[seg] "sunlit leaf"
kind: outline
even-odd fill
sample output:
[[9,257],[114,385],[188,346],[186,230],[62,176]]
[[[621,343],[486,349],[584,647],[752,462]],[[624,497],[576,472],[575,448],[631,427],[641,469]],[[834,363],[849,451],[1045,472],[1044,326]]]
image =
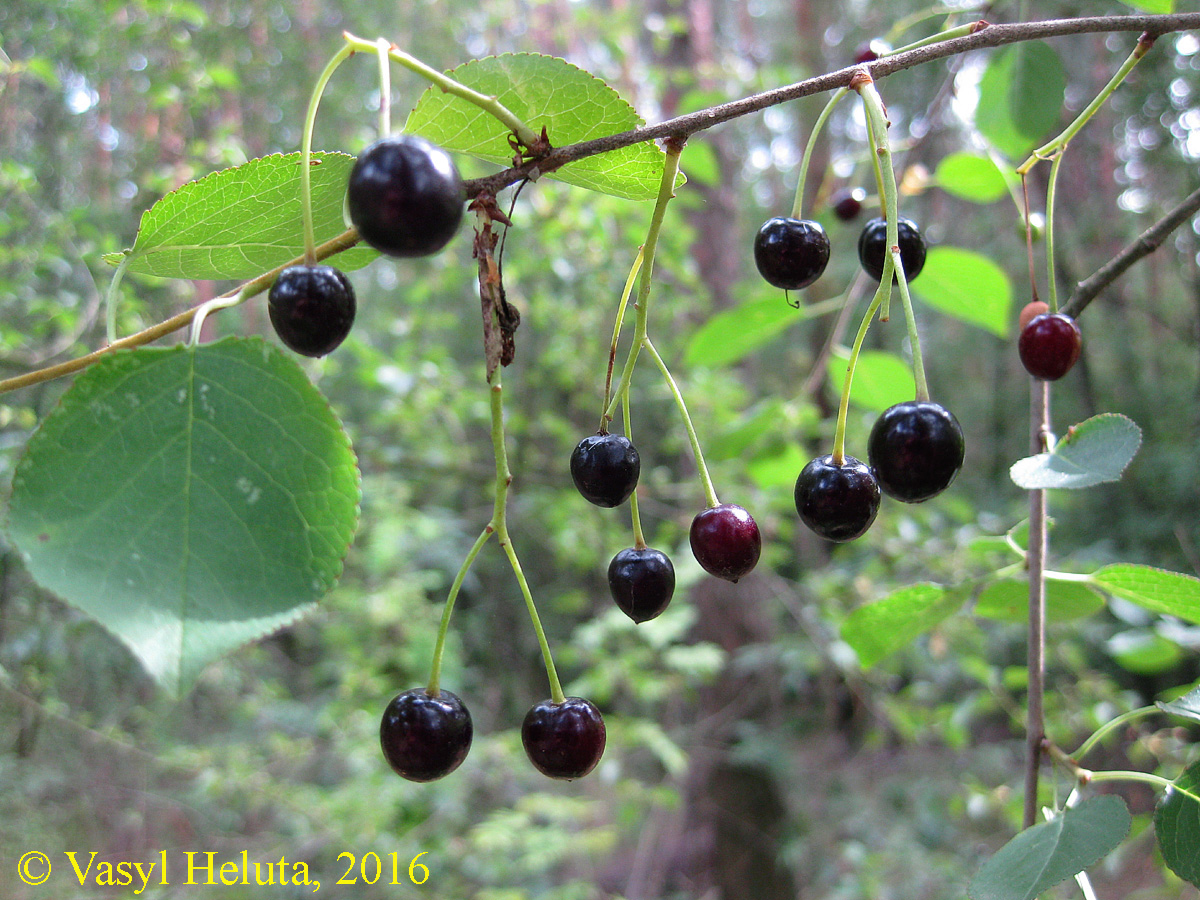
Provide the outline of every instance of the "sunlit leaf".
[[[536,132],[545,129],[552,145],[559,147],[631,130],[645,124],[641,117],[615,90],[593,75],[561,59],[534,53],[509,53],[468,62],[448,72],[457,81],[500,102]],[[432,86],[424,92],[407,120],[406,131],[417,133],[449,150],[463,152],[500,165],[511,165],[515,153],[509,143],[510,133],[500,121],[471,102]],[[580,160],[554,171],[547,177],[632,200],[655,199],[662,176],[664,153],[652,142],[645,142]]]
[[[884,351],[862,351],[859,356],[852,381],[850,402],[865,409],[882,411],[897,403],[912,400],[915,395],[915,381],[910,363],[895,354]],[[839,393],[844,387],[846,368],[849,362],[849,353],[836,352],[830,355],[828,369],[831,382]]]
[[1162,614],[1175,616],[1193,623],[1200,623],[1200,579],[1187,575],[1142,565],[1128,564],[1115,564],[1105,567],[1092,574],[1090,582],[1103,591],[1130,601],[1149,610]]
[[356,525],[359,496],[357,465],[347,437],[326,402],[293,360],[261,339],[230,339],[196,348],[143,349],[110,355],[81,375],[31,439],[14,475],[10,511],[10,533],[39,583],[99,622],[129,647],[156,681],[174,692],[188,688],[205,665],[234,648],[293,622],[334,586]]
[[1095,416],[1071,428],[1063,439],[1057,442],[1052,451],[1021,459],[1010,467],[1010,477],[1017,486],[1027,490],[1063,488],[1077,489],[1118,480],[1139,449],[1141,441],[1141,431],[1135,423],[1123,415],[1109,413]]
[[[264,157],[190,182],[161,198],[143,214],[133,248],[103,257],[114,266],[127,258],[129,271],[171,278],[227,280],[251,278],[303,255],[304,248],[300,194],[300,153]],[[311,171],[315,238],[319,244],[344,232],[343,200],[353,157],[340,153],[316,153]],[[328,259],[342,270],[360,267],[379,256],[374,250],[359,246]]]
[[1189,718],[1200,723],[1200,684],[1184,695],[1170,702],[1158,702],[1156,705],[1165,712],[1178,716]]
[[[1027,581],[1014,579],[999,579],[988,584],[981,590],[974,608],[975,613],[982,617],[1003,621],[1022,622],[1029,620],[1029,586]],[[1051,622],[1067,621],[1093,614],[1104,606],[1104,597],[1088,584],[1076,581],[1047,580],[1045,585],[1046,603],[1046,621]]]
[[1007,186],[1003,175],[992,160],[987,156],[963,152],[948,154],[940,161],[934,174],[934,180],[942,189],[955,196],[974,203],[987,204],[1002,198],[1007,192]]
[[1006,337],[1010,326],[1012,294],[1009,278],[995,262],[977,252],[957,247],[942,246],[929,249],[924,268],[912,284],[912,289],[922,301],[944,313],[984,329],[1000,337]]
[[1131,818],[1123,799],[1113,794],[1090,798],[1063,811],[1051,821],[1036,825],[1020,833],[999,850],[979,871],[969,886],[969,896],[974,900],[1032,900],[1059,883],[1083,871],[1111,852],[1129,833]]
[[717,367],[735,363],[773,339],[789,326],[806,317],[804,308],[797,310],[788,304],[781,293],[745,302],[710,317],[691,335],[685,355],[685,363],[689,366],[703,365]]
[[878,601],[858,608],[847,617],[841,628],[841,636],[855,650],[864,669],[871,667],[887,656],[905,646],[920,635],[930,630],[961,608],[964,599],[959,593],[936,584],[922,583],[903,588]]
[[981,80],[979,97],[975,115],[976,126],[983,136],[998,150],[1013,159],[1022,157],[1048,136],[1059,119],[1065,94],[1066,78],[1065,67],[1054,48],[1043,42],[1033,41],[1002,48],[994,52]]

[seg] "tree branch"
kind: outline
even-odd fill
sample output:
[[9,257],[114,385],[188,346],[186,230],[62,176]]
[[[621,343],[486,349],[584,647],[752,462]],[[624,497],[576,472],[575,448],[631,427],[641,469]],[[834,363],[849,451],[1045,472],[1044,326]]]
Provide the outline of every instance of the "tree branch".
[[1153,38],[1171,32],[1200,29],[1200,12],[1152,16],[1106,16],[993,25],[981,21],[977,32],[879,59],[864,66],[853,66],[668,120],[661,123],[554,149],[538,158],[487,177],[466,182],[468,197],[487,192],[493,194],[525,178],[547,173],[574,161],[639,143],[671,137],[681,138],[788,101],[848,86],[855,73],[866,69],[875,80],[926,63],[968,52],[1019,42],[1078,34],[1134,32]]
[[1068,300],[1061,309],[1064,314],[1075,317],[1105,288],[1121,276],[1135,263],[1156,250],[1171,233],[1200,210],[1200,188],[1182,201],[1161,219],[1146,230],[1088,278],[1078,284]]

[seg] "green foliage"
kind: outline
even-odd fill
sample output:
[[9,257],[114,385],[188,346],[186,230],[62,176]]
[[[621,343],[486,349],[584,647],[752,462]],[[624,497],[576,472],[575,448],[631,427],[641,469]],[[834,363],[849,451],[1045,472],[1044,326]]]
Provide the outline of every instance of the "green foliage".
[[[603,81],[563,60],[538,54],[523,53],[473,60],[448,72],[458,82],[485,95],[493,97],[538,132],[545,130],[553,146],[563,146],[626,131],[645,124],[635,110]],[[432,86],[427,89],[409,116],[406,128],[450,150],[459,150],[500,165],[511,164],[514,154],[506,128],[491,115],[463,99]],[[550,174],[555,179],[632,200],[650,200],[656,196],[662,171],[663,152],[647,142],[572,163]]]
[[1200,888],[1200,761],[1189,766],[1164,793],[1155,808],[1154,817],[1155,833],[1165,861],[1178,876]]
[[291,623],[336,584],[356,524],[359,495],[357,467],[347,438],[326,402],[295,363],[262,341],[229,339],[197,348],[145,349],[111,355],[80,377],[31,440],[14,475],[9,514],[11,534],[38,581],[101,623],[130,647],[151,675],[169,690],[181,692],[191,686],[204,666],[234,647]]
[[912,286],[913,291],[927,304],[941,312],[982,328],[1000,337],[1006,337],[1011,326],[1012,288],[1008,277],[999,265],[978,252],[957,247],[939,246],[929,249],[925,266]]
[[[300,194],[300,153],[269,155],[188,183],[157,201],[142,217],[133,247],[118,254],[106,254],[105,261],[115,265],[124,262],[129,271],[166,277],[193,279],[249,279],[304,254]],[[311,173],[315,240],[320,243],[344,232],[342,209],[346,182],[354,158],[342,153],[314,153]],[[378,256],[371,248],[357,247],[332,257],[332,264],[347,270],[363,266]]]
[[895,591],[879,601],[858,608],[847,617],[841,628],[841,636],[857,653],[860,665],[869,668],[933,628],[960,609],[964,601],[961,594],[935,584],[915,584]]
[[991,157],[967,152],[955,152],[947,155],[940,160],[933,176],[935,183],[948,193],[973,203],[984,204],[995,202],[1007,194],[1008,189],[1005,177]]
[[1113,850],[1129,833],[1132,820],[1122,798],[1109,795],[1090,798],[1064,810],[1049,821],[1025,830],[992,856],[972,881],[969,892],[972,900],[1032,900],[1061,882],[1083,871]]
[[1051,489],[1078,489],[1118,480],[1141,446],[1142,432],[1133,421],[1119,414],[1108,413],[1095,416],[1070,428],[1064,438],[1056,443],[1051,451],[1017,461],[1010,469],[1010,477],[1020,487],[1028,490]]
[[1129,564],[1112,564],[1092,573],[1090,580],[1092,584],[1109,593],[1161,614],[1175,616],[1193,623],[1200,623],[1200,579],[1180,573],[1162,570],[1153,567]]
[[974,123],[981,133],[999,152],[1018,161],[1050,134],[1061,114],[1066,84],[1066,72],[1058,52],[1051,45],[1041,42],[1026,42],[998,50],[991,59],[980,84],[980,95]]

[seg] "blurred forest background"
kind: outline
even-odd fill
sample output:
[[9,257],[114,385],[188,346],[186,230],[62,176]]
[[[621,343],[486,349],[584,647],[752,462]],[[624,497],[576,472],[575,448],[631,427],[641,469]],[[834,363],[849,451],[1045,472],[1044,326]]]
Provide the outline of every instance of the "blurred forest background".
[[[363,519],[340,585],[306,620],[213,665],[181,701],[161,695],[117,640],[31,583],[16,553],[0,542],[0,881],[8,898],[51,896],[15,880],[15,860],[25,851],[99,850],[100,859],[142,861],[186,850],[303,862],[337,896],[518,899],[959,898],[977,866],[1019,828],[1025,629],[965,612],[866,672],[837,632],[848,611],[916,581],[966,584],[1009,559],[996,539],[1026,517],[1026,500],[1006,472],[1028,449],[1028,384],[1012,340],[917,305],[933,396],[956,413],[968,436],[967,464],[950,491],[919,507],[886,501],[871,532],[851,545],[828,546],[797,524],[791,485],[806,459],[828,451],[841,383],[827,378],[829,346],[848,344],[856,319],[796,314],[750,354],[717,353],[765,302],[785,303],[754,271],[749,247],[760,223],[790,209],[800,152],[826,97],[818,95],[697,135],[682,158],[689,180],[670,209],[659,252],[651,334],[681,383],[722,499],[750,508],[765,533],[764,562],[737,586],[703,576],[687,548],[687,525],[704,502],[685,434],[660,376],[645,361],[634,377],[633,430],[643,459],[642,512],[650,544],[670,551],[681,582],[663,617],[638,628],[613,607],[603,575],[611,555],[631,543],[628,512],[595,509],[575,493],[565,465],[574,443],[597,426],[612,317],[652,207],[542,181],[520,194],[504,259],[507,293],[523,314],[515,363],[505,375],[514,484],[509,520],[568,691],[598,703],[609,727],[608,751],[595,773],[570,785],[545,780],[525,761],[517,728],[526,708],[549,693],[533,632],[504,556],[489,545],[472,570],[457,608],[443,682],[472,709],[477,737],[467,762],[443,782],[417,786],[393,776],[378,752],[379,715],[392,694],[425,682],[442,601],[461,560],[490,514],[492,468],[474,266],[466,233],[430,261],[378,261],[354,274],[360,316],[347,343],[307,369],[349,429],[363,469]],[[4,0],[0,27],[0,375],[15,374],[103,343],[104,253],[131,246],[142,210],[183,182],[263,154],[297,150],[310,87],[346,31],[388,39],[437,68],[508,50],[559,54],[611,83],[650,122],[842,67],[873,37],[901,45],[936,30],[937,18],[890,33],[926,1],[519,0],[322,3],[317,0]],[[1117,559],[1199,574],[1200,229],[1194,221],[1102,295],[1083,315],[1084,360],[1053,392],[1056,428],[1101,411],[1126,413],[1144,429],[1144,446],[1120,483],[1052,498],[1051,565],[1065,570]],[[1069,149],[1060,180],[1056,252],[1066,292],[1200,183],[1200,34],[1166,36]],[[968,247],[994,259],[1013,283],[1011,320],[1029,296],[1020,211],[1008,196],[982,206],[956,198],[927,177],[948,153],[972,146],[971,103],[987,54],[928,64],[880,81],[909,191],[900,211],[922,224],[931,243]],[[1049,631],[1049,730],[1067,747],[1109,718],[1200,679],[1200,632],[1113,604]],[[839,223],[826,208],[834,188],[873,185],[858,104],[845,102],[817,148],[807,204],[830,232],[834,258],[807,305],[863,289],[854,248],[861,223]],[[379,89],[373,60],[339,69],[318,115],[315,148],[356,153],[376,135]],[[1153,794],[1128,790],[1136,832],[1094,877],[1101,896],[1150,899],[1199,895],[1162,871],[1147,824]],[[1133,47],[1135,35],[1058,39],[1071,111],[1093,98]],[[129,276],[121,289],[119,327],[127,334],[229,287]],[[22,446],[67,385],[54,382],[0,397],[0,470],[6,483]],[[1175,773],[1188,752],[1180,734],[1154,719],[1093,763]],[[425,885],[336,887],[348,853],[421,858],[431,872]],[[988,20],[1131,12],[1120,2],[990,3]],[[270,333],[262,298],[209,320],[212,333]],[[227,898],[308,896],[309,888],[219,887]],[[877,407],[853,407],[847,449],[862,448]],[[426,85],[395,70],[396,122]],[[870,334],[872,348],[901,353],[900,318]],[[150,887],[144,897],[205,896],[203,888]],[[103,895],[55,877],[54,897]],[[463,158],[465,175],[488,171]]]

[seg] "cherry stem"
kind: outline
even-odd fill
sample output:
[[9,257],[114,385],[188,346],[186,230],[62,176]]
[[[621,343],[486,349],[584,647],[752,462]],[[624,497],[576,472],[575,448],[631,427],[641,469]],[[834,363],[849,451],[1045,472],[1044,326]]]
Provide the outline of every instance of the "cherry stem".
[[380,123],[379,130],[381,138],[391,134],[391,83],[388,51],[390,50],[390,42],[381,38],[376,41],[376,50],[378,58],[380,74]]
[[848,92],[848,88],[842,87],[835,91],[818,117],[809,136],[802,159],[798,177],[798,181],[791,213],[792,218],[801,219],[805,186],[811,157],[818,137],[831,114],[838,104]]
[[645,349],[662,372],[682,417],[696,461],[708,507],[716,507],[719,503],[703,455],[699,441],[684,400],[679,389],[666,364],[648,337],[644,341]]
[[316,247],[312,206],[311,172],[312,158],[312,142],[317,110],[325,89],[337,68],[354,53],[354,48],[345,45],[331,59],[319,76],[312,92],[304,121],[301,144],[301,162],[300,183],[302,215],[303,219],[304,263],[310,265],[316,261]]
[[1054,213],[1058,175],[1064,154],[1060,152],[1052,162],[1049,176],[1046,201],[1045,226],[1045,236],[1047,275],[1047,300],[1049,311],[1055,314],[1058,310],[1058,297],[1054,250]]
[[220,296],[212,299],[200,305],[196,310],[191,322],[191,326],[188,343],[193,348],[199,345],[204,321],[211,312],[239,305],[247,299],[249,295],[243,290],[232,296]]
[[[1045,565],[1048,548],[1046,500],[1045,490],[1030,490],[1030,514],[1028,546],[1025,560],[1029,587],[1029,610],[1027,644],[1027,668],[1028,678],[1026,735],[1027,747],[1024,802],[1024,827],[1031,827],[1036,821],[1038,805],[1037,799],[1040,765],[1045,735],[1044,697],[1045,683]],[[1031,411],[1030,415],[1031,449],[1036,454],[1044,451],[1047,436],[1050,432],[1049,409],[1049,382],[1031,378]]]
[[669,139],[667,143],[662,176],[656,201],[642,251],[641,277],[636,303],[637,312],[634,336],[615,393],[606,403],[602,416],[602,423],[612,421],[619,398],[628,390],[635,364],[641,348],[647,341],[649,300],[651,289],[656,248],[665,216],[667,206],[674,195],[674,187],[678,172],[683,143]]
[[507,526],[507,498],[512,479],[506,450],[503,414],[501,367],[497,367],[489,378],[491,402],[491,431],[495,461],[496,476],[493,514],[490,526],[496,533],[522,593],[541,651],[550,686],[552,700],[556,703],[562,703],[565,698],[554,664],[550,647],[543,628],[527,581],[512,543]]
[[438,696],[440,685],[440,675],[444,652],[452,611],[460,589],[471,566],[485,544],[494,532],[493,526],[490,522],[476,540],[463,562],[450,588],[443,610],[433,654],[433,659],[427,692],[431,696]]
[[635,280],[643,264],[644,248],[640,248],[626,281],[616,315],[610,349],[606,376],[604,400],[602,407],[602,415],[599,432],[607,434],[607,428],[612,416],[608,415],[609,403],[612,396],[611,391],[618,342],[629,298],[631,296]]
[[430,81],[443,91],[459,97],[477,106],[494,117],[515,134],[518,141],[527,148],[532,148],[540,143],[539,135],[495,97],[483,94],[465,86],[448,75],[431,67],[383,39],[376,42],[364,40],[344,31],[343,36],[347,46],[353,50],[376,50],[380,44],[387,44],[387,54],[390,59]]
[[884,292],[884,283],[882,282],[876,291],[862,319],[851,350],[840,402],[835,430],[832,462],[836,465],[842,465],[845,458],[845,438],[849,401],[854,372],[864,340],[872,320],[882,301]]
[[1148,52],[1154,41],[1154,37],[1143,34],[1132,52],[1106,85],[1080,114],[1054,139],[1038,148],[1018,167],[1017,172],[1023,175],[1032,169],[1040,160],[1049,159],[1061,154],[1068,144],[1082,129],[1119,86],[1140,60]]
[[132,255],[126,255],[122,259],[117,268],[106,292],[105,300],[106,314],[106,330],[107,342],[111,345],[117,341],[117,291],[125,273],[132,259]]
[[[198,305],[136,333],[112,342],[106,346],[79,357],[32,371],[0,381],[0,394],[59,378],[87,368],[112,352],[143,346],[189,325],[204,305]],[[240,297],[243,301],[269,289],[284,268],[304,262],[304,257],[299,257],[268,271],[219,297]],[[360,240],[356,230],[351,229],[317,247],[316,259],[328,257],[355,246]]]
[[[645,549],[647,545],[645,541],[640,519],[637,493],[636,488],[630,496],[630,508],[635,549]],[[630,407],[629,400],[629,393],[627,390],[622,397],[622,407],[625,435],[627,439],[632,440]]]
[[1021,173],[1020,178],[1023,202],[1027,258],[1027,266],[1030,283],[1030,301],[1035,302],[1039,299],[1033,250],[1032,227],[1028,183],[1027,174]]
[[910,345],[917,400],[929,400],[929,394],[918,333],[906,276],[900,253],[898,237],[898,194],[890,147],[886,110],[873,81],[868,76],[852,84],[862,97],[872,148],[878,163],[877,173],[886,223],[888,249],[881,281],[882,295],[881,320],[887,320],[889,313],[890,290],[893,275],[898,282]]

